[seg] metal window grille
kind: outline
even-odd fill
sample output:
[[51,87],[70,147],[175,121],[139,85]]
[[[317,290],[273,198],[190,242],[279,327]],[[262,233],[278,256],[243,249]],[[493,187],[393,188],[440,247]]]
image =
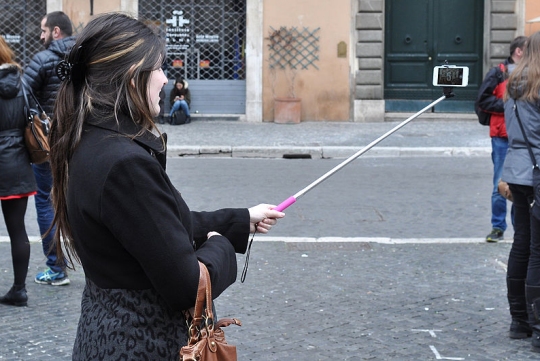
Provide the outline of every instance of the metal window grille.
[[308,69],[311,65],[318,70],[316,63],[319,59],[319,38],[318,34],[320,27],[313,30],[307,28],[299,29],[295,27],[281,27],[278,29],[270,28],[268,39],[269,55],[269,67],[275,69],[283,69],[290,68],[295,70],[302,69]]
[[139,0],[139,19],[157,25],[166,39],[167,49],[167,57],[165,66],[168,78],[173,79],[180,76],[190,79],[203,79],[222,80],[245,79],[244,49],[246,29],[246,0]]
[[40,41],[40,23],[43,17],[46,13],[46,0],[0,0],[0,34],[7,42],[16,55],[16,60],[23,66],[27,65],[35,54],[44,49]]

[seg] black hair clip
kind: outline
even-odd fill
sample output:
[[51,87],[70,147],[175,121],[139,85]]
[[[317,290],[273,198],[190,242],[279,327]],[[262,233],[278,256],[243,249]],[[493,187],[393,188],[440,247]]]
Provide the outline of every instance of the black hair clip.
[[[80,62],[83,50],[83,45],[73,48],[67,58],[67,59],[60,61],[55,70],[58,77],[61,81],[65,81],[69,82],[73,80],[77,82],[84,76],[85,67],[83,63]],[[72,62],[66,61],[71,58]]]
[[68,83],[71,79],[71,76],[73,65],[65,60],[61,60],[56,67],[56,73],[58,77],[61,81],[68,81]]

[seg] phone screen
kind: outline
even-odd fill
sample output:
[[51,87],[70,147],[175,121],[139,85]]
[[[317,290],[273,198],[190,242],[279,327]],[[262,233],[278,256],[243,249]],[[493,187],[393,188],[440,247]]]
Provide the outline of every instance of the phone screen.
[[464,69],[461,67],[441,67],[438,71],[438,78],[437,83],[438,85],[459,86],[463,86],[463,73]]

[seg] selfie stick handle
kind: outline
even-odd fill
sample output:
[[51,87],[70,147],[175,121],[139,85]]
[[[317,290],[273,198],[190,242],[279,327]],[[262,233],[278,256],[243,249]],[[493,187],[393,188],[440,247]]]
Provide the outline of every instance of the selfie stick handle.
[[401,128],[420,115],[446,98],[451,96],[445,92],[445,94],[438,99],[428,105],[424,108],[401,123],[380,137],[373,141],[365,147],[345,160],[309,185],[284,201],[274,208],[275,210],[282,211],[296,202],[296,200],[315,187],[357,158],[369,150],[374,146]]

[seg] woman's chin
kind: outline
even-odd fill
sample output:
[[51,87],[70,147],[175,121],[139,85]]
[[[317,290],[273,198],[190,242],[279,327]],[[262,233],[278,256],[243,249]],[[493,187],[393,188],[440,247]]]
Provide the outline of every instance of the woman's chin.
[[152,107],[151,112],[152,116],[155,117],[159,116],[160,112],[160,110],[161,110],[159,105]]

